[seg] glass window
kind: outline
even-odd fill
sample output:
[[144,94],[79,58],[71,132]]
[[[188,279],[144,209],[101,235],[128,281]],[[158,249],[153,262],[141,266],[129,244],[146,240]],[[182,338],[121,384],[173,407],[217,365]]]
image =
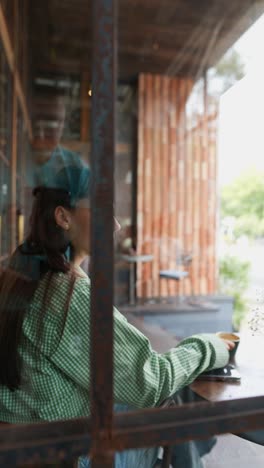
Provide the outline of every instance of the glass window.
[[[262,336],[263,332],[261,251],[263,246],[262,59],[264,0],[217,1],[120,1],[116,18],[110,11],[111,2],[77,0],[36,2],[0,1],[0,360],[0,422],[9,423],[21,438],[25,436],[38,443],[38,461],[54,462],[71,455],[78,468],[90,466],[90,453],[96,466],[111,466],[110,442],[116,451],[115,466],[155,466],[168,456],[173,467],[215,466],[219,458],[227,466],[234,466],[236,453],[241,453],[239,463],[253,461],[251,441],[259,444],[254,461],[262,460],[263,431],[247,432],[254,411],[264,406],[252,399],[248,404],[243,398],[263,396]],[[93,452],[80,433],[91,415]],[[54,451],[39,449],[47,429]],[[20,454],[23,462],[32,462],[30,449]],[[215,439],[213,432],[222,433],[228,430],[242,437],[227,435]],[[113,42],[117,47],[117,66],[113,73]],[[43,430],[30,423],[51,422],[55,423]],[[26,435],[19,432],[21,423],[29,424]],[[177,434],[177,444],[168,451],[167,442],[173,443]],[[110,363],[114,356],[114,387]],[[113,20],[117,31],[116,44],[113,39]],[[184,432],[174,427],[184,420]],[[111,345],[113,320],[114,326],[113,353]],[[113,436],[110,425],[115,424]]]

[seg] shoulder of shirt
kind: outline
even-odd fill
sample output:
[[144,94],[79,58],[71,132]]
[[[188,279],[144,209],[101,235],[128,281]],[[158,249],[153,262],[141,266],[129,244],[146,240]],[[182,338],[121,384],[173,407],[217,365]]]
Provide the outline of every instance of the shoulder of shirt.
[[[57,299],[65,297],[65,293],[70,290],[69,289],[71,283],[71,279],[68,275],[61,272],[53,274],[52,282],[50,286],[50,291],[52,295],[55,294]],[[76,290],[77,292],[84,291],[90,291],[90,280],[86,274],[82,271],[76,271],[76,276],[74,285],[73,290],[73,294]],[[45,275],[40,281],[34,297],[38,296],[39,297],[43,296],[47,285],[48,279],[48,275]]]
[[[91,285],[90,279],[86,273],[79,267],[75,268],[76,272],[76,277],[72,293],[70,305],[74,309],[77,307],[80,312],[82,309],[81,307],[82,301],[86,301],[90,299]],[[65,301],[65,294],[67,293],[69,286],[69,277],[63,273],[57,273],[54,275],[55,287],[54,291],[56,299],[56,303],[61,301]],[[128,324],[127,318],[115,307],[113,308],[114,314],[114,319],[121,324]],[[43,287],[46,282],[46,278],[41,280],[42,287],[36,292],[44,294]],[[56,289],[56,285],[58,286]]]
[[[83,275],[77,277],[74,288],[74,292],[76,295],[87,296],[85,297],[90,297],[90,287],[91,285],[90,278],[80,269],[82,271]],[[114,306],[113,308],[114,316],[115,320],[119,320],[122,322],[128,322],[126,317]]]
[[91,287],[90,279],[83,271],[82,274],[77,274],[75,281],[73,290],[73,294],[75,297],[79,295],[83,297],[86,296],[86,297],[90,297]]

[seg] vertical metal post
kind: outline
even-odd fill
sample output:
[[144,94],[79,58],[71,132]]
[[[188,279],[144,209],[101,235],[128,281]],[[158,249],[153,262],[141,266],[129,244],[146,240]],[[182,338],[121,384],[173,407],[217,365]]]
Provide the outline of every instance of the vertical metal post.
[[91,250],[92,254],[91,267],[92,286],[91,291],[91,306],[92,310],[91,323],[91,355],[92,385],[91,393],[92,407],[93,440],[91,456],[93,468],[113,467],[114,455],[107,447],[112,433],[113,411],[113,257],[113,214],[114,180],[115,126],[116,78],[116,0],[93,0],[93,13],[92,17],[93,27],[92,95],[92,155],[91,159],[92,181],[92,211]]
[[18,104],[16,88],[16,75],[18,67],[18,45],[19,27],[19,23],[18,0],[13,0],[13,9],[14,13],[13,32],[14,56],[14,71],[12,79],[13,83],[12,106],[12,138],[11,161],[10,169],[11,173],[11,195],[10,218],[11,243],[10,246],[10,254],[14,251],[16,246],[17,240],[17,126]]
[[17,97],[15,92],[14,79],[13,84],[12,109],[12,139],[11,162],[10,168],[11,174],[11,194],[10,217],[10,231],[11,235],[10,240],[10,254],[15,250],[17,238],[17,112],[18,108],[17,104]]

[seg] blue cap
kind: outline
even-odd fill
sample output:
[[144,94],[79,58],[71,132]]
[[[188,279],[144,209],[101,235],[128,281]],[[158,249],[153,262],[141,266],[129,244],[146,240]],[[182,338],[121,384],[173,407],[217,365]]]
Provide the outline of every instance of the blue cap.
[[56,148],[48,162],[37,168],[35,176],[35,185],[50,188],[54,188],[64,190],[70,194],[71,205],[74,207],[79,200],[86,198],[90,198],[91,178],[90,167],[76,154],[60,146]]

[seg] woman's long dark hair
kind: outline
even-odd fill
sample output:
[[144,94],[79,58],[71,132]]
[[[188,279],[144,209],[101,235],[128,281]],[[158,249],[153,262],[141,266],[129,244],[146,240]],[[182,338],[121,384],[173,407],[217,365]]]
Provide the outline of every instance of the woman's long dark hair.
[[[62,190],[39,187],[33,193],[35,197],[30,222],[29,234],[24,245],[26,245],[26,252],[18,248],[11,259],[10,267],[0,272],[0,385],[5,385],[12,391],[19,388],[22,380],[21,371],[21,363],[18,350],[21,339],[22,328],[25,314],[41,279],[45,274],[49,275],[44,298],[43,311],[45,312],[45,304],[46,294],[52,282],[52,277],[55,272],[62,272],[70,276],[70,288],[66,306],[66,314],[74,284],[75,277],[65,253],[69,245],[69,240],[64,230],[56,224],[54,214],[56,206],[62,206],[70,210],[70,194]],[[40,275],[32,276],[32,261],[37,263],[39,258],[44,258],[44,269],[38,269]],[[22,262],[23,267],[21,269],[21,259],[30,259],[30,261]]]

